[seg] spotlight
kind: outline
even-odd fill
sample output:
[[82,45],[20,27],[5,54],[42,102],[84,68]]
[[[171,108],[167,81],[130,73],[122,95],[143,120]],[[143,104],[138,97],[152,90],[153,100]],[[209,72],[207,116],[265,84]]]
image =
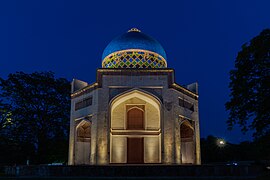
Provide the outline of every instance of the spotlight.
[[226,145],[226,141],[223,139],[217,139],[217,145],[220,147],[224,147]]

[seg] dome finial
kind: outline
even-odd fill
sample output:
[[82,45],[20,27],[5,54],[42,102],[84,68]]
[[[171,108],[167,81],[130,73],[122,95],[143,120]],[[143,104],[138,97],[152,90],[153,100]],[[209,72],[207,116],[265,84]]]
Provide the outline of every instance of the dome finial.
[[129,32],[141,32],[139,29],[135,28],[131,28],[131,29],[127,31]]

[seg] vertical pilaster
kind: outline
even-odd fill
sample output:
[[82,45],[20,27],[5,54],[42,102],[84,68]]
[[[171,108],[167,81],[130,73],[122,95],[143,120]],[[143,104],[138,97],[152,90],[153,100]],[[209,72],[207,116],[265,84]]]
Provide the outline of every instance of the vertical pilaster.
[[72,108],[74,103],[75,102],[71,101],[71,105],[70,126],[69,141],[69,150],[68,165],[74,165],[74,154],[75,138],[75,132],[73,112]]
[[180,132],[180,126],[179,117],[176,117],[175,120],[175,143],[174,141],[175,147],[175,163],[177,164],[181,164],[181,154],[180,149],[181,145]]
[[195,122],[195,126],[196,138],[196,164],[200,165],[201,163],[201,156],[200,141],[200,136],[199,121],[199,116]]
[[94,113],[92,117],[91,132],[91,148],[90,152],[91,150],[90,159],[90,164],[96,164],[96,156],[97,148],[96,150],[97,144],[97,115],[95,114]]
[[163,108],[164,110],[164,163],[167,164],[172,164],[174,160],[174,129],[175,131],[174,122],[174,118],[172,113],[165,108]]
[[194,126],[195,130],[194,129],[195,137],[195,155],[196,159],[195,160],[195,164],[196,164],[200,165],[201,163],[201,158],[200,141],[200,137],[199,120],[199,114],[198,101],[197,101],[194,106],[195,110],[192,116],[192,120],[193,118],[195,122],[195,128]]

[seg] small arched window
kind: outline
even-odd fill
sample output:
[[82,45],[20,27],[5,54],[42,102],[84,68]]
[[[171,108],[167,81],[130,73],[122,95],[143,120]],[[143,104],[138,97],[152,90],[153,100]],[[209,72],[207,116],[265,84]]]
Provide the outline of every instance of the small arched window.
[[136,108],[132,108],[128,110],[127,115],[127,129],[132,130],[140,130],[144,129],[144,111],[141,109],[134,107]]

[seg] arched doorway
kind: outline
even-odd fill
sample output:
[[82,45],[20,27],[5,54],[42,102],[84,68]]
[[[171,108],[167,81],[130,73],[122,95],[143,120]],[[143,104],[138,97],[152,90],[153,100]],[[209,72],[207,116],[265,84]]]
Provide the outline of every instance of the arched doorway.
[[188,121],[184,121],[180,126],[181,145],[180,152],[181,150],[181,162],[184,164],[193,164],[194,162],[194,154],[195,150],[194,143],[194,130],[190,123]]
[[91,124],[89,121],[83,120],[77,125],[76,131],[76,135],[75,154],[75,164],[89,164],[90,162],[90,158],[91,134]]
[[138,163],[161,163],[161,147],[160,114],[160,103],[155,97],[143,92],[136,90],[133,91],[124,93],[112,100],[111,104],[110,135],[110,163],[129,163],[133,164]]

